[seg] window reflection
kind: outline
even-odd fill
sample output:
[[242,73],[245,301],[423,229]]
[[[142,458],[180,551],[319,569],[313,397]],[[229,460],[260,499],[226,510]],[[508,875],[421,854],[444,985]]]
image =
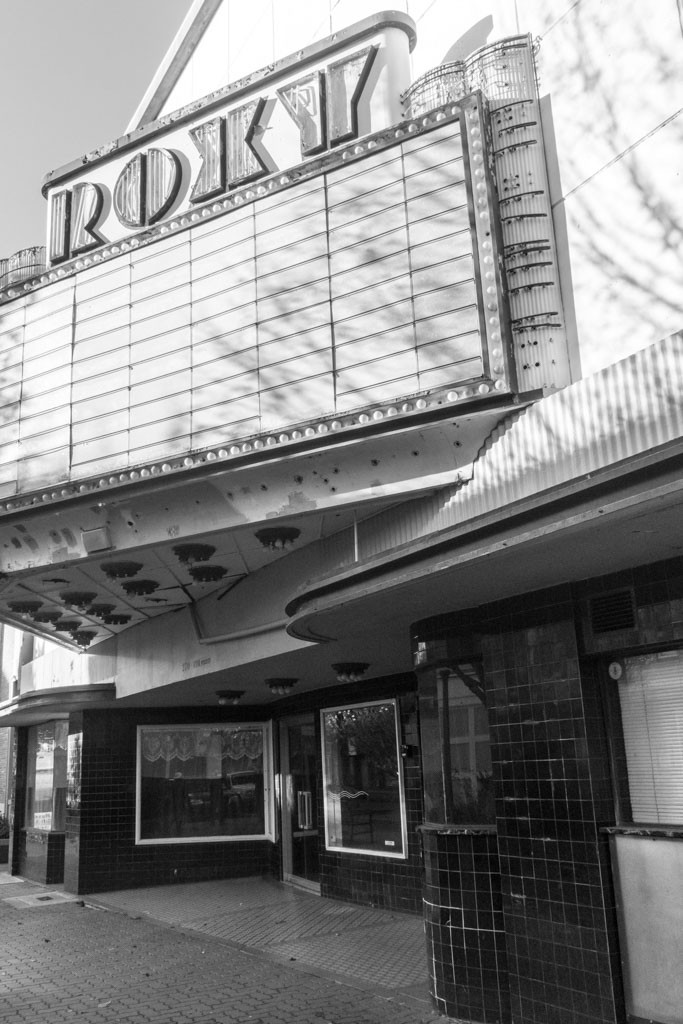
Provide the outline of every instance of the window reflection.
[[475,665],[466,665],[454,670],[438,670],[422,681],[420,707],[426,820],[436,823],[471,825],[495,824],[495,808],[488,714],[483,699],[480,669]]
[[322,712],[323,729],[326,832],[327,848],[332,849],[367,852],[389,856],[405,856],[405,818],[398,741],[396,705],[393,701],[332,709]]
[[266,726],[260,725],[145,727],[139,728],[139,841],[183,841],[250,836],[265,836],[267,832],[265,772],[267,768]]
[[64,831],[65,826],[68,722],[51,722],[32,727],[28,731],[26,826],[48,831]]

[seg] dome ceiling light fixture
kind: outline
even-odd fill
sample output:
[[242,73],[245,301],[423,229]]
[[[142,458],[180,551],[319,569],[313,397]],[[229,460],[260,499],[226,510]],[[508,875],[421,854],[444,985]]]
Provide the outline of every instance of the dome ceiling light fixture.
[[218,704],[222,706],[233,706],[239,703],[244,694],[245,691],[239,690],[224,690],[222,691],[217,691],[216,695],[218,699]]
[[122,587],[126,594],[136,596],[143,596],[151,594],[158,589],[159,585],[156,581],[144,579],[132,580],[122,583]]
[[331,666],[336,674],[337,682],[344,683],[358,682],[363,678],[369,667],[369,663],[357,662],[344,662],[340,663],[336,663]]
[[59,594],[60,599],[66,604],[70,605],[83,611],[88,607],[97,596],[95,592],[81,591],[64,591]]
[[97,603],[91,605],[87,610],[87,614],[93,617],[104,621],[105,617],[113,613],[116,605],[103,603]]
[[63,612],[56,610],[50,611],[50,609],[33,613],[32,617],[34,621],[43,624],[48,624],[55,625],[61,618]]
[[13,611],[20,614],[32,615],[42,607],[43,602],[36,600],[25,600],[12,600],[8,602],[8,607]]
[[110,613],[103,616],[102,619],[103,623],[107,625],[125,625],[130,621],[131,615],[120,613],[116,613],[112,614]]
[[72,638],[78,645],[80,647],[84,649],[88,647],[96,637],[97,633],[91,630],[76,630],[71,633]]
[[172,548],[173,552],[181,563],[188,565],[199,562],[207,562],[215,552],[216,548],[208,544],[192,543],[178,545]]
[[278,677],[265,680],[267,686],[274,695],[283,696],[290,694],[293,688],[298,682],[298,678],[289,678]]
[[143,568],[142,564],[131,561],[121,561],[119,562],[105,562],[101,563],[100,567],[105,574],[111,579],[125,579],[132,578]]
[[68,632],[72,634],[80,630],[82,625],[81,620],[62,619],[55,623],[57,631],[62,632]]
[[291,548],[300,535],[301,531],[295,527],[281,526],[261,528],[255,532],[254,536],[265,549],[273,551],[287,550]]
[[188,570],[194,581],[204,583],[215,582],[224,578],[227,573],[227,569],[222,566],[216,565],[191,565]]

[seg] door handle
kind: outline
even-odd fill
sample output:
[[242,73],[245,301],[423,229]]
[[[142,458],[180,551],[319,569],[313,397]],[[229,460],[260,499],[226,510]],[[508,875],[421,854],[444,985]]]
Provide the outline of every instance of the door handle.
[[312,795],[310,791],[298,791],[297,796],[298,826],[299,830],[309,830],[313,828],[312,807]]

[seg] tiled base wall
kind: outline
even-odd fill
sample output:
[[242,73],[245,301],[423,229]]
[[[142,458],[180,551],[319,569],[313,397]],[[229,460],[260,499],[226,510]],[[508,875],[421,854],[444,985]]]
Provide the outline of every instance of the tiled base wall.
[[18,872],[22,877],[47,885],[56,884],[62,881],[64,869],[65,838],[63,833],[47,832],[41,830],[28,829],[19,831],[18,840]]
[[509,1010],[505,936],[501,898],[496,835],[467,835],[426,831],[423,838],[425,874],[424,908],[428,964],[434,1004],[440,1012],[460,1020],[500,1024],[509,1020]]

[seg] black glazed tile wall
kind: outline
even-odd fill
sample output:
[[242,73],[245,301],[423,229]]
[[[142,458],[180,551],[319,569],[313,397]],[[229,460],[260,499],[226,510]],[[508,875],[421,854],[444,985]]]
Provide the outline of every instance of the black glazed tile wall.
[[497,792],[497,825],[508,961],[512,1020],[528,1024],[614,1024],[622,1010],[620,991],[613,969],[617,946],[613,894],[605,874],[605,850],[600,828],[609,812],[609,775],[603,722],[595,689],[581,677],[571,590],[562,586],[483,609],[481,627]]
[[500,888],[497,842],[495,833],[464,834],[435,829],[425,829],[423,838],[425,870],[424,909],[429,971],[434,1004],[439,1011],[457,1019],[498,1024],[509,1020],[505,930]]

